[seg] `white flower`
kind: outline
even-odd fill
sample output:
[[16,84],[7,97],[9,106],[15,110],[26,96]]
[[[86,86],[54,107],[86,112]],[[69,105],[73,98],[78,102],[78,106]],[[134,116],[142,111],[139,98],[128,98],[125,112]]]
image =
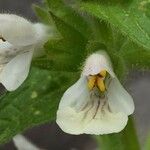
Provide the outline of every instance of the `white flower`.
[[[33,52],[36,56],[38,52],[39,55],[39,50],[42,46],[45,41],[48,37],[46,31],[47,33],[47,27],[42,24],[38,23],[34,24],[21,17],[15,15],[7,14],[0,14],[0,82],[4,85],[7,90],[12,91],[18,88],[23,82],[26,78],[29,72],[31,62],[33,54]],[[34,50],[36,50],[36,53],[34,53]]]
[[134,110],[134,104],[132,98],[122,86],[117,78],[114,73],[112,67],[110,60],[107,54],[102,51],[93,54],[87,58],[83,71],[79,80],[65,92],[60,102],[59,107],[57,113],[57,123],[63,131],[72,134],[84,134],[82,133],[90,134],[94,134],[98,135],[119,132],[127,125],[128,115],[132,114]]

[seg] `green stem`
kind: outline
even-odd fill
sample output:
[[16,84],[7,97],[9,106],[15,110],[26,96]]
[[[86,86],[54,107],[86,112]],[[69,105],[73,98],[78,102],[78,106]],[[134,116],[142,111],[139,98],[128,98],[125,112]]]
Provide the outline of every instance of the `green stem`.
[[144,150],[150,150],[150,134],[149,132],[144,146]]
[[122,132],[116,134],[112,134],[100,136],[96,136],[96,139],[98,144],[100,148],[100,150],[140,150],[140,146],[138,140],[136,132],[134,125],[133,118],[131,117],[129,117],[128,125],[126,127]]

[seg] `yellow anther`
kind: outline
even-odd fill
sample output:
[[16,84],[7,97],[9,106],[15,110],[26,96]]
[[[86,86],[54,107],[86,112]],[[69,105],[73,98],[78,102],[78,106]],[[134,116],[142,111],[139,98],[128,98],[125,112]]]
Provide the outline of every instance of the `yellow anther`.
[[102,70],[99,74],[103,77],[106,77],[107,71],[106,70]]
[[98,77],[97,80],[97,85],[100,91],[103,92],[106,90],[105,83],[104,85],[104,80],[102,78]]
[[93,89],[96,83],[96,78],[98,77],[94,76],[89,76],[88,83],[88,87],[91,91]]

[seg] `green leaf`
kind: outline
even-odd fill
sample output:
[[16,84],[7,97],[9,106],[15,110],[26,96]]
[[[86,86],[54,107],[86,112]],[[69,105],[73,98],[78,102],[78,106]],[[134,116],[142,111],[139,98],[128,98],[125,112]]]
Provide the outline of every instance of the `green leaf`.
[[63,93],[76,79],[78,75],[74,73],[60,72],[55,72],[41,69],[37,68],[32,68],[30,75],[23,85],[20,88],[13,92],[8,92],[2,96],[0,98],[0,143],[6,142],[7,141],[15,135],[33,126],[47,122],[49,122],[55,119],[57,108],[61,97]]
[[68,6],[63,2],[65,1],[59,0],[47,0],[48,5],[51,12],[61,19],[66,23],[73,27],[74,28],[79,32],[86,38],[88,38],[91,33],[91,31],[88,25],[88,23],[85,17],[84,17],[78,12]]
[[53,24],[52,18],[51,17],[47,10],[44,9],[46,8],[39,7],[39,6],[34,4],[33,7],[34,11],[41,22],[45,23],[46,24]]
[[[83,39],[85,39],[80,32],[70,25],[62,20],[60,17],[58,17],[51,12],[50,12],[53,19],[58,30],[61,34],[63,37],[64,38],[70,41],[71,40],[75,42],[79,42],[80,40],[80,43],[82,39],[83,40],[83,44],[85,40]],[[81,43],[77,44],[80,45],[80,44]]]
[[128,37],[139,45],[149,50],[150,50],[150,20],[145,13],[145,9],[147,10],[146,5],[147,7],[148,1],[144,4],[143,5],[142,0],[134,0],[131,2],[129,2],[125,4],[121,4],[121,1],[120,3],[111,1],[109,2],[81,2],[80,6],[80,10],[85,11],[97,17],[101,20],[104,20],[112,25],[116,28],[121,31],[121,33]]
[[106,22],[98,20],[97,18],[91,17],[90,18],[89,25],[91,29],[92,30],[91,35],[89,39],[90,39],[90,42],[98,42],[105,45],[105,48],[107,45],[107,48],[112,48],[113,44],[113,38],[112,34],[113,35],[111,27]]
[[49,12],[49,14],[51,17],[60,35],[59,34],[59,39],[58,37],[54,39],[54,38],[49,40],[44,46],[47,54],[47,57],[43,58],[39,58],[35,60],[34,60],[33,64],[41,68],[49,69],[55,71],[63,71],[63,70],[71,72],[78,71],[79,71],[81,63],[82,62],[84,61],[84,58],[86,54],[85,49],[87,41],[83,35],[82,37],[82,34],[72,26],[69,24],[65,22],[60,18],[55,15],[51,12]]
[[33,63],[36,66],[44,69],[48,69],[52,71],[65,71],[63,70],[70,72],[77,72],[79,71],[80,63],[81,60],[80,59],[75,57],[75,55],[69,55],[65,53],[64,54],[60,54],[56,55],[52,53],[49,53],[49,56],[46,58],[39,58],[34,60]]
[[45,45],[46,53],[47,51],[48,58],[51,62],[51,64],[52,68],[58,70],[77,71],[79,68],[81,64],[84,60],[86,55],[85,49],[87,42],[87,40],[83,37],[81,33],[71,26],[63,21],[63,20],[51,13],[51,15],[54,21],[59,32],[62,36],[62,38],[60,39],[56,39],[48,41]]
[[129,69],[136,69],[149,70],[150,68],[150,52],[144,49],[136,44],[132,42],[127,40],[122,46],[119,53],[123,57],[126,64]]

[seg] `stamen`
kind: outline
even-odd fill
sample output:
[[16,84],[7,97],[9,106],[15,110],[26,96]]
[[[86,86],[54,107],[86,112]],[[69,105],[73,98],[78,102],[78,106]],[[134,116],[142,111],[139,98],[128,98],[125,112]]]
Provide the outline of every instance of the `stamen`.
[[91,91],[94,87],[96,82],[96,78],[98,77],[95,76],[89,76],[88,82],[88,86]]
[[95,87],[97,87],[100,91],[101,92],[105,92],[106,91],[106,87],[104,82],[107,74],[107,71],[106,70],[102,70],[99,74],[95,75],[90,75],[88,78],[88,86],[89,90],[91,90]]
[[106,70],[102,70],[99,74],[103,77],[106,77],[107,71]]
[[105,83],[104,85],[104,80],[102,78],[98,77],[97,81],[97,85],[100,91],[103,92],[106,90]]

